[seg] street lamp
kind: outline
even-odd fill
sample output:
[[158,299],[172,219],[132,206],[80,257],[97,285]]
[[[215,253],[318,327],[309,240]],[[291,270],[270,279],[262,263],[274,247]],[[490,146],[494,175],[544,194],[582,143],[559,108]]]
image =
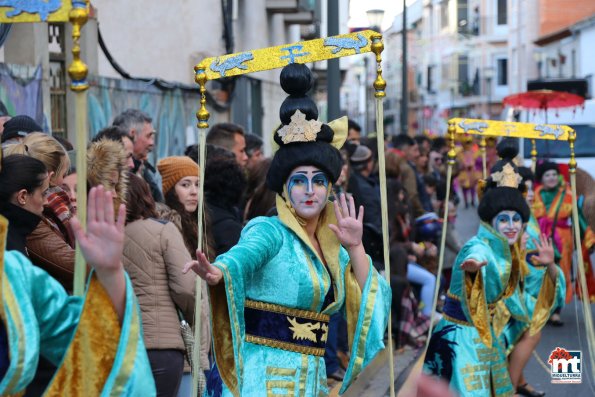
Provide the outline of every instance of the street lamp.
[[490,118],[491,120],[491,107],[492,85],[492,80],[494,76],[494,68],[490,66],[484,68],[484,77],[486,81],[486,85],[487,105],[486,112],[489,120]]
[[368,19],[369,25],[373,30],[381,32],[381,26],[383,21],[384,13],[385,11],[381,9],[372,9],[367,11],[366,10],[366,14]]

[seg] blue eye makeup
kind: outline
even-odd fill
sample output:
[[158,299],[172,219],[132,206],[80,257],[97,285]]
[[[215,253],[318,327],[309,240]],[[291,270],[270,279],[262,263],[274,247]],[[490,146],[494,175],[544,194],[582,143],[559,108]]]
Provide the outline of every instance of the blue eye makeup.
[[511,224],[519,222],[523,223],[522,222],[522,218],[519,214],[515,212],[511,219],[510,214],[501,214],[497,215],[496,220],[495,219],[496,224]]
[[288,192],[291,193],[292,189],[296,186],[307,186],[308,184],[308,179],[306,175],[302,174],[293,174],[289,179],[287,189],[288,187]]
[[312,184],[314,185],[323,186],[326,188],[328,188],[329,183],[328,179],[324,173],[318,173],[314,175],[312,179]]

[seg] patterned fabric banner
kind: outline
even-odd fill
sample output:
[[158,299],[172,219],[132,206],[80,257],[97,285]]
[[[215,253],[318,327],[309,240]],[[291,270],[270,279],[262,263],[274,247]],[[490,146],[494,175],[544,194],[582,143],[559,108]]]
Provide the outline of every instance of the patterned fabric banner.
[[72,7],[73,1],[69,0],[0,0],[0,22],[8,23],[29,22],[69,22],[69,13]]

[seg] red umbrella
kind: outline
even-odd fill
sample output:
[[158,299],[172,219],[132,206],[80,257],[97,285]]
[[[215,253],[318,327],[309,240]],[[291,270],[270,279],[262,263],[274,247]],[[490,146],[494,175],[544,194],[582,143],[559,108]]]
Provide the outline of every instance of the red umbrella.
[[549,109],[553,109],[582,106],[585,100],[583,97],[566,92],[547,90],[536,90],[510,95],[503,99],[503,104],[506,105],[517,108],[530,109],[537,109],[546,111]]
[[[562,108],[584,106],[585,99],[580,96],[566,92],[547,90],[534,90],[507,96],[503,100],[503,104],[516,108],[540,110],[545,111],[545,120],[547,125],[547,111],[550,109],[557,109]],[[535,171],[537,153],[535,139],[531,139],[532,147],[532,170]]]

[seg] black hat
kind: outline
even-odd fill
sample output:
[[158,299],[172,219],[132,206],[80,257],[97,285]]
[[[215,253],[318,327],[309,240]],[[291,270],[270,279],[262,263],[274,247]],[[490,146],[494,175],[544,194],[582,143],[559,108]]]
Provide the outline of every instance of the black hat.
[[14,117],[7,121],[4,125],[4,129],[2,135],[1,142],[5,142],[7,140],[19,137],[24,137],[28,134],[34,132],[43,132],[43,129],[31,117],[24,115],[19,115]]
[[541,182],[543,176],[547,171],[554,170],[559,173],[559,169],[557,164],[553,162],[548,161],[544,161],[543,163],[537,164],[535,177],[537,182]]
[[481,220],[489,223],[501,211],[509,210],[518,212],[521,216],[524,222],[528,222],[530,215],[530,209],[523,196],[522,191],[526,187],[522,183],[522,178],[518,170],[512,159],[518,154],[518,148],[514,142],[505,140],[497,146],[498,153],[501,158],[492,168],[490,176],[487,181],[486,187],[478,207],[478,214]]
[[320,169],[327,175],[331,182],[335,183],[341,172],[343,162],[339,150],[332,145],[334,134],[333,130],[327,125],[317,121],[318,115],[318,110],[315,103],[305,94],[310,90],[313,79],[311,72],[304,64],[290,64],[282,69],[280,78],[281,86],[285,92],[289,94],[280,107],[280,118],[283,125],[274,132],[274,140],[279,146],[272,160],[267,177],[267,186],[272,190],[280,194],[283,192],[283,187],[291,171],[299,166],[306,165],[314,166]]

